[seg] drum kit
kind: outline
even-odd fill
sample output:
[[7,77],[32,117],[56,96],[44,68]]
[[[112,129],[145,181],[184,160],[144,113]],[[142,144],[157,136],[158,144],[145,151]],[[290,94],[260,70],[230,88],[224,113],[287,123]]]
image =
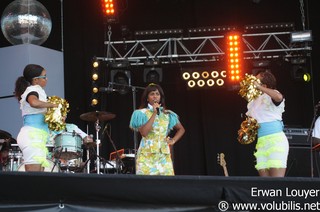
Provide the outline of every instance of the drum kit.
[[[85,113],[80,115],[81,120],[94,123],[96,134],[96,138],[95,142],[84,143],[81,136],[74,132],[65,132],[58,134],[54,137],[54,144],[47,144],[46,146],[49,152],[47,160],[50,166],[45,168],[44,172],[59,172],[72,173],[83,172],[92,173],[90,165],[90,149],[94,149],[94,152],[91,151],[95,158],[94,171],[98,174],[100,174],[101,170],[110,169],[115,169],[119,166],[116,161],[108,161],[100,156],[99,148],[101,145],[101,141],[99,136],[99,132],[101,128],[100,123],[114,119],[116,115],[112,113],[99,111]],[[25,165],[23,162],[23,155],[15,139],[7,132],[0,130],[0,154],[0,160],[0,171],[25,171]],[[82,162],[83,153],[83,149],[86,149],[87,158],[86,162]]]

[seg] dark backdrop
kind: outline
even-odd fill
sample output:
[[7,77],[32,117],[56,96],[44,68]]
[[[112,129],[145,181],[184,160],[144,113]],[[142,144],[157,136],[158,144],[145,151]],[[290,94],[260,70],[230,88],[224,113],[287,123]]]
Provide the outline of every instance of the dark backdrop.
[[[199,90],[187,90],[181,79],[180,67],[176,65],[168,65],[163,67],[163,80],[161,84],[165,91],[167,106],[178,114],[186,130],[184,137],[174,146],[174,157],[176,173],[180,175],[223,175],[222,169],[217,163],[217,153],[224,152],[226,156],[227,165],[230,175],[245,176],[258,175],[254,169],[254,144],[242,145],[237,142],[237,134],[243,115],[246,111],[246,102],[234,91],[223,89]],[[95,110],[109,111],[116,114],[116,118],[107,122],[111,124],[107,130],[111,132],[111,137],[117,148],[133,149],[134,144],[133,133],[128,127],[130,118],[133,108],[133,96],[131,92],[124,95],[117,93],[103,94],[104,105],[98,109],[90,107],[91,89],[91,61],[94,56],[103,57],[105,53],[106,27],[103,23],[100,6],[100,0],[63,0],[64,15],[60,14],[61,0],[40,1],[49,10],[53,24],[53,29],[48,39],[42,46],[64,52],[65,76],[65,98],[69,101],[71,110],[68,116],[68,121],[76,124],[84,130],[88,127],[91,134],[95,135],[94,123],[87,123],[78,118],[81,114]],[[249,24],[258,24],[278,22],[294,22],[297,30],[302,30],[300,5],[298,0],[264,0],[258,1],[238,0],[137,0],[135,1],[121,1],[119,23],[111,25],[112,40],[122,40],[120,27],[126,25],[132,33],[130,39],[134,39],[133,32],[139,30],[180,28],[184,29],[196,27],[213,26],[243,26]],[[314,38],[311,62],[313,74],[313,81],[308,84],[293,81],[290,76],[291,66],[283,61],[272,61],[272,70],[278,78],[278,89],[286,96],[286,111],[283,116],[286,126],[302,127],[306,128],[310,127],[313,116],[313,107],[319,98],[319,63],[317,57],[319,50],[318,28],[319,16],[314,1],[304,1],[307,29],[312,29]],[[145,86],[143,79],[143,67],[135,67],[132,73],[132,85],[139,86]],[[113,149],[110,141],[105,134],[101,134],[102,143],[101,152],[102,156],[106,158]],[[11,46],[0,33],[0,47]],[[12,1],[2,0],[0,4],[1,12]],[[138,107],[142,91],[138,89],[136,97]],[[61,23],[63,23],[63,35],[61,31]],[[107,123],[101,123],[103,128]]]

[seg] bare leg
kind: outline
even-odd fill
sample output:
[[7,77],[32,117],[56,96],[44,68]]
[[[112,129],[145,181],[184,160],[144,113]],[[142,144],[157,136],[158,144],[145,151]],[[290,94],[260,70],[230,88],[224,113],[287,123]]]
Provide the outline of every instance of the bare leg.
[[259,174],[259,176],[264,177],[269,177],[270,175],[269,170],[267,169],[260,169],[262,170],[258,170]]
[[29,171],[32,172],[40,172],[44,171],[44,170],[43,166],[42,168],[40,164],[29,164],[27,165],[26,163],[25,168],[25,169],[28,173]]
[[283,177],[285,176],[286,168],[270,168],[270,171],[269,172],[271,177]]

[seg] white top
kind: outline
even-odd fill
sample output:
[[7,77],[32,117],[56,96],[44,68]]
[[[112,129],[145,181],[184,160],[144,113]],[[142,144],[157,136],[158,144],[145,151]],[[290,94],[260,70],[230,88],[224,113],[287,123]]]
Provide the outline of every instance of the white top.
[[284,105],[285,99],[277,106],[273,103],[271,97],[264,93],[254,100],[248,103],[247,107],[248,109],[246,115],[251,117],[257,120],[258,123],[269,122],[278,120],[281,121],[282,119],[282,114],[285,110],[284,111],[285,103]]
[[39,96],[39,100],[46,102],[47,102],[47,95],[44,90],[40,85],[30,85],[21,96],[20,104],[20,108],[22,112],[22,116],[30,114],[45,114],[47,110],[47,108],[37,108],[31,107],[29,103],[26,100],[27,97],[30,92],[37,92]]
[[320,115],[316,120],[314,126],[313,132],[312,133],[312,137],[319,138],[320,140]]

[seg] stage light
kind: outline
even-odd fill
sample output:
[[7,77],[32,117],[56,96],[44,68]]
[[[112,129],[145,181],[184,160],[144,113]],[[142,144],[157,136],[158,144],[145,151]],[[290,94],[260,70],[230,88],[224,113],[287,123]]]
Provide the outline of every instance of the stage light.
[[114,89],[118,91],[120,94],[124,94],[128,93],[131,85],[131,72],[128,70],[111,70],[111,84],[112,84]]
[[212,34],[214,32],[222,32],[229,31],[233,30],[232,31],[236,30],[236,27],[232,26],[215,26],[211,27],[207,27],[193,28],[188,29],[188,33],[197,33],[202,35],[207,33],[208,34]]
[[183,29],[162,29],[158,30],[152,30],[136,31],[134,32],[135,36],[144,36],[153,35],[151,36],[160,35],[172,35],[172,36],[176,35],[181,36],[179,35],[183,34]]
[[188,86],[188,87],[193,88],[196,84],[197,83],[193,80],[191,80],[187,82]]
[[118,15],[117,1],[115,0],[101,0],[101,5],[103,14],[106,22],[110,24],[113,23],[117,23]]
[[144,76],[144,82],[149,83],[158,83],[162,82],[163,75],[162,72],[161,62],[159,59],[155,58],[156,59],[149,59],[144,62],[145,67],[144,69],[144,73],[143,78]]
[[307,72],[307,70],[305,66],[306,65],[294,65],[292,68],[292,76],[294,80],[298,81],[302,81],[309,82],[310,80],[310,76]]
[[216,82],[217,85],[219,86],[223,86],[224,84],[224,80],[220,79],[219,78]]
[[311,78],[311,75],[309,73],[305,73],[303,76],[303,80],[306,82],[310,82]]
[[98,61],[94,61],[93,63],[93,67],[96,68],[98,68],[99,64],[99,62]]
[[92,75],[92,79],[95,81],[96,81],[100,78],[99,77],[98,73],[93,73]]
[[157,83],[162,82],[163,75],[162,72],[162,68],[160,67],[148,67],[144,68],[144,82],[149,83]]
[[294,23],[290,23],[290,22],[288,23],[273,23],[261,24],[245,25],[244,29],[246,30],[244,31],[250,31],[248,30],[257,31],[267,31],[268,29],[268,32],[272,31],[272,30],[287,29],[291,30],[294,29],[295,26]]
[[203,80],[199,80],[198,79],[197,84],[199,87],[203,87],[205,85],[205,81]]
[[92,98],[91,102],[91,106],[96,106],[99,102],[97,98]]
[[91,102],[91,106],[97,106],[98,102],[99,103],[98,99],[99,97],[98,93],[99,89],[98,90],[99,84],[99,66],[100,64],[96,57],[95,56],[92,60],[92,73],[91,77],[92,81],[91,89],[92,93]]
[[182,76],[184,80],[186,80],[190,79],[191,76],[190,73],[186,72],[183,72]]
[[270,60],[254,60],[252,63],[252,67],[251,72],[253,75],[257,75],[260,71],[261,72],[271,69],[270,68],[271,63]]
[[311,79],[311,75],[308,73],[307,68],[307,61],[306,57],[295,57],[297,58],[293,58],[290,60],[292,65],[292,69],[291,73],[294,80],[299,81],[309,82]]
[[214,86],[215,83],[213,79],[209,79],[208,81],[207,79],[207,85],[210,87]]
[[198,79],[200,76],[199,72],[193,72],[192,75],[193,79]]
[[308,42],[312,41],[312,31],[310,30],[305,30],[307,31],[292,32],[290,35],[290,39],[291,43]]
[[202,78],[206,79],[211,75],[206,71],[205,71],[201,73]]
[[186,81],[187,83],[188,88],[205,88],[220,87],[224,85],[225,81],[227,75],[225,70],[209,70],[213,68],[211,68],[205,67],[207,68],[195,67],[194,68],[190,68],[186,69],[182,72],[182,79]]
[[94,93],[98,93],[99,89],[99,88],[95,86],[95,87],[92,88],[92,92]]
[[241,49],[241,37],[239,33],[231,33],[227,35],[227,46],[228,70],[229,80],[234,83],[238,83],[242,77],[242,68]]

